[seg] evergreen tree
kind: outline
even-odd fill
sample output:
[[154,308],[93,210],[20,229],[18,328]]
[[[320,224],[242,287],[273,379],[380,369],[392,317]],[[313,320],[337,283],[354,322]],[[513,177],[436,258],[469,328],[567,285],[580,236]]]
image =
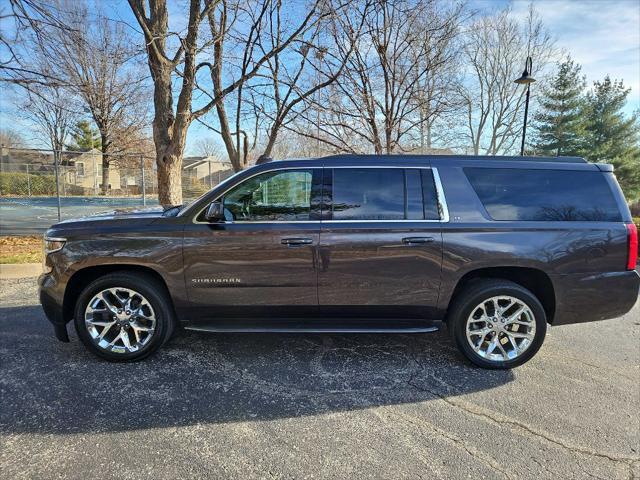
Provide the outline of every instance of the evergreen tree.
[[91,123],[85,119],[76,124],[71,135],[73,142],[72,144],[67,146],[68,150],[73,151],[78,151],[83,152],[101,148],[101,139],[98,130],[91,127]]
[[534,117],[534,127],[537,131],[537,140],[534,146],[538,152],[548,155],[557,156],[561,155],[574,156],[579,154],[581,141],[583,134],[583,124],[581,116],[583,108],[583,92],[586,85],[584,77],[580,75],[581,67],[568,56],[564,61],[558,64],[557,71],[547,86],[542,89],[542,95],[540,101],[541,110]]
[[638,112],[627,118],[622,111],[626,103],[630,90],[624,86],[622,81],[612,81],[608,76],[601,82],[594,82],[593,90],[587,94],[584,116],[585,127],[586,131],[582,148],[582,154],[588,161],[614,164],[616,176],[628,200],[637,199],[640,195],[640,153]]

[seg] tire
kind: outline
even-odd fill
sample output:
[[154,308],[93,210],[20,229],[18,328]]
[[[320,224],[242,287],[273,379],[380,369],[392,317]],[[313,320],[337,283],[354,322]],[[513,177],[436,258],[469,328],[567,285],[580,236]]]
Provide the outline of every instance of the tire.
[[[465,357],[479,367],[490,369],[510,369],[524,364],[534,356],[542,345],[546,334],[547,322],[545,310],[538,298],[527,289],[511,281],[496,279],[482,279],[473,282],[454,298],[447,317],[448,328],[454,342]],[[509,306],[509,300],[514,302]]]
[[[153,353],[171,338],[176,323],[169,295],[164,285],[149,275],[123,271],[107,274],[93,281],[82,291],[77,300],[74,313],[74,323],[78,336],[88,350],[100,357],[109,361],[122,362],[142,360]],[[129,305],[130,311],[124,308]],[[113,340],[119,335],[119,339]]]

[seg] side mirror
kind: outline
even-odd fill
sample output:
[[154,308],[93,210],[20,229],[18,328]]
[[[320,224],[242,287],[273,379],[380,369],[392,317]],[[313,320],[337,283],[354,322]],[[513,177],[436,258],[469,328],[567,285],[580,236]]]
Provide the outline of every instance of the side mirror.
[[221,222],[225,220],[223,203],[219,201],[214,201],[208,206],[205,216],[206,220],[210,222],[215,222],[213,223]]

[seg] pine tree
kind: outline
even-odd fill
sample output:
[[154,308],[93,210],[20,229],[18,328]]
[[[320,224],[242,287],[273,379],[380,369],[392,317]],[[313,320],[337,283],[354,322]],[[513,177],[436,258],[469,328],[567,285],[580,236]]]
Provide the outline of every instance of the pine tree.
[[90,122],[83,119],[76,124],[71,135],[72,137],[73,143],[67,146],[68,150],[84,152],[94,149],[101,149],[101,142],[100,135],[97,129],[92,128]]
[[586,132],[582,148],[582,154],[588,161],[614,164],[616,176],[628,200],[637,199],[640,195],[640,129],[637,112],[627,118],[622,111],[626,103],[630,90],[624,86],[622,81],[612,81],[608,76],[601,82],[594,82],[593,90],[587,94],[584,116],[585,128]]
[[557,72],[550,81],[549,85],[543,88],[540,103],[541,109],[534,117],[534,127],[537,133],[536,151],[548,155],[563,155],[574,156],[579,154],[583,129],[581,115],[583,108],[583,92],[586,85],[584,77],[580,75],[581,67],[568,56],[564,61],[558,64]]

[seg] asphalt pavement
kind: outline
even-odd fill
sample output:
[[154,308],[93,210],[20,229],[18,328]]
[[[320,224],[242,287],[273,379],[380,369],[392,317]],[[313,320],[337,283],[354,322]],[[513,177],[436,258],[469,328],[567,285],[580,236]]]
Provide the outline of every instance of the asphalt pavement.
[[135,364],[112,364],[97,359],[84,350],[73,331],[70,344],[58,343],[37,302],[35,278],[0,281],[0,478],[72,478],[165,479],[182,478],[425,478],[577,478],[626,479],[640,476],[640,305],[623,317],[605,322],[550,328],[544,347],[530,363],[512,371],[487,371],[473,367],[459,355],[444,332],[417,335],[237,334],[182,334],[152,358]]

